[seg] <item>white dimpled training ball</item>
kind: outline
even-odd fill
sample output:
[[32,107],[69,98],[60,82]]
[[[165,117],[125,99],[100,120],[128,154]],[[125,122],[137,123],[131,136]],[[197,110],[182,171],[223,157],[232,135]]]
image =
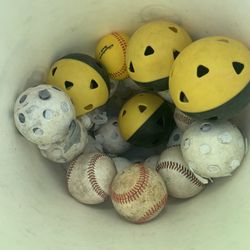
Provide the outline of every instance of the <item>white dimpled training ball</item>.
[[181,145],[181,141],[183,132],[178,128],[174,129],[169,138],[167,145],[167,147],[179,146]]
[[176,198],[189,198],[194,196],[201,192],[204,189],[205,185],[208,181],[202,178],[198,178],[189,168],[183,158],[181,153],[180,146],[168,148],[164,150],[160,156],[156,170],[162,177],[165,182],[169,195]]
[[243,136],[237,127],[227,121],[211,121],[207,122],[194,122],[184,133],[182,139],[181,148],[183,156],[189,167],[193,169],[193,171],[201,176],[208,178],[230,176],[233,171],[240,166],[244,156],[245,148],[245,144]]
[[144,161],[144,165],[152,169],[153,170],[155,170],[159,159],[159,155],[153,155],[149,157]]
[[120,173],[126,168],[132,164],[128,159],[121,157],[115,157],[111,159],[113,160],[117,170],[117,173]]
[[177,108],[175,108],[174,115],[174,119],[178,128],[183,132],[192,124],[195,120],[190,117],[181,111]]
[[15,123],[17,128],[24,137],[28,140],[36,144],[48,144],[57,142],[61,140],[65,137],[68,132],[69,127],[73,119],[75,119],[75,111],[70,99],[64,92],[57,88],[45,84],[43,85],[39,85],[35,87],[30,88],[25,91],[17,98],[14,109],[14,115]]
[[109,121],[96,131],[95,136],[96,140],[101,144],[103,145],[104,151],[113,155],[115,155],[120,154],[125,152],[130,148],[130,144],[126,141],[123,138],[120,133],[119,127],[118,126],[118,122],[117,118],[111,118]]
[[166,204],[167,200],[167,191],[164,182],[158,173],[145,166],[141,164],[134,164],[123,170],[124,171],[117,175],[114,179],[111,186],[111,196],[112,202],[117,212],[123,217],[129,221],[136,223],[143,223],[151,220],[157,216],[164,208]]
[[116,174],[116,169],[112,159],[104,154],[100,153],[91,153],[87,154],[83,154],[71,162],[69,167],[67,171],[67,184],[69,192],[74,198],[82,203],[87,204],[98,204],[104,202],[110,194],[110,185],[113,179]]
[[61,141],[56,143],[44,145],[39,145],[40,152],[41,152],[44,157],[49,159],[52,161],[59,163],[66,163],[72,161],[72,160],[83,152],[85,147],[88,142],[88,135],[87,131],[83,126],[78,120],[73,120],[70,125],[68,133],[65,138]]

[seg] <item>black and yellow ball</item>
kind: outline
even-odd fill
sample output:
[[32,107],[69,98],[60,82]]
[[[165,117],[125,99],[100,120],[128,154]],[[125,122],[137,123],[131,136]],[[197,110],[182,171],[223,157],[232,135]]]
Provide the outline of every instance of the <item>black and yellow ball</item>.
[[93,110],[98,107],[104,105],[108,101],[110,88],[109,83],[109,78],[107,73],[103,66],[95,59],[87,55],[83,54],[70,54],[63,57],[58,60],[52,65],[47,78],[47,83],[58,87],[65,91],[70,97],[75,107],[77,116],[83,115]]
[[168,141],[170,135],[175,126],[173,117],[173,113],[168,103],[162,98],[156,94],[150,93],[141,93],[134,96],[125,103],[121,110],[119,114],[118,123],[121,134],[124,139],[130,143],[136,146],[148,147],[152,147]]
[[246,106],[250,99],[250,51],[244,44],[239,41],[226,37],[214,36],[216,37],[209,37],[198,40],[185,48],[175,61],[172,68],[170,76],[170,94],[176,106],[192,118],[201,120],[206,119],[216,120],[217,119],[229,119]]
[[184,48],[192,42],[191,38],[183,28],[176,24],[168,21],[161,20],[150,22],[140,27],[131,37],[128,43],[126,58],[127,72],[128,70],[129,77],[139,85],[149,90],[162,91],[168,89],[168,84],[170,69],[175,59]]

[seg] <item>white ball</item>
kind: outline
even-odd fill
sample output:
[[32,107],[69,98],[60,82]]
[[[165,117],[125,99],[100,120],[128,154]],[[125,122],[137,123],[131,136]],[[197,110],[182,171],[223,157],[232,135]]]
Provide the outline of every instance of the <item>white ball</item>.
[[116,157],[112,158],[112,159],[116,167],[117,171],[117,173],[121,173],[121,172],[132,164],[128,159],[121,157]]
[[83,127],[84,126],[86,130],[90,130],[94,125],[94,124],[89,115],[88,114],[88,113],[84,115],[78,118],[78,119],[81,123]]
[[91,153],[89,154],[82,154],[77,158],[71,162],[69,167],[67,171],[67,184],[69,192],[74,198],[82,203],[87,204],[98,204],[104,202],[108,197],[110,193],[110,186],[113,179],[116,174],[116,169],[114,163],[111,158],[104,154],[100,153]]
[[157,216],[164,208],[166,204],[167,200],[167,191],[164,182],[160,176],[157,172],[150,169],[141,164],[134,164],[125,169],[124,171],[119,174],[117,174],[112,183],[111,188],[111,197],[114,207],[118,213],[126,219],[132,222],[137,223],[143,223],[151,220]]
[[153,170],[155,170],[159,159],[159,155],[154,155],[149,157],[144,161],[144,165],[152,169]]
[[195,120],[184,113],[177,108],[175,108],[174,115],[174,119],[178,128],[183,132],[192,124]]
[[193,169],[193,171],[201,176],[208,178],[230,176],[233,171],[240,166],[244,156],[245,148],[245,144],[243,136],[237,127],[227,121],[219,121],[199,122],[197,121],[190,126],[183,134],[181,145],[183,156],[189,167]]
[[179,146],[181,145],[181,141],[183,132],[178,128],[174,129],[169,138],[167,145],[167,147]]
[[40,152],[41,152],[44,157],[49,159],[52,161],[59,163],[66,163],[73,160],[77,156],[82,153],[88,141],[88,136],[87,131],[78,120],[73,120],[69,128],[69,131],[63,141],[51,144],[45,145],[39,145]]
[[30,88],[25,91],[17,98],[14,109],[14,117],[15,123],[17,128],[24,137],[28,140],[36,144],[49,144],[57,142],[61,140],[65,137],[68,132],[69,127],[71,123],[75,118],[75,111],[70,99],[64,92],[57,88],[45,84],[43,85],[39,85],[35,87]]
[[181,153],[180,146],[168,148],[164,150],[160,156],[156,170],[161,176],[165,182],[169,195],[176,198],[189,198],[194,196],[201,192],[205,187],[204,183],[207,183],[207,181],[201,182],[201,178],[197,178],[197,177],[189,168],[183,158]]
[[101,144],[102,144],[105,151],[106,152],[111,154],[114,155],[120,154],[125,152],[130,148],[130,144],[124,140],[120,133],[118,125],[118,122],[117,118],[111,118],[109,121],[96,131],[95,136],[96,140]]

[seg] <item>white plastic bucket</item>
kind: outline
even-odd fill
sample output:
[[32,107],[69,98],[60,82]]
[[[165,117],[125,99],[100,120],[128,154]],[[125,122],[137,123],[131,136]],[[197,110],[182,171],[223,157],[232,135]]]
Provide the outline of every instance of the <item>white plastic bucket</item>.
[[[0,210],[0,249],[21,250],[25,249],[46,250],[102,249],[106,250],[125,249],[150,250],[154,249],[185,250],[245,250],[250,249],[250,187],[250,153],[245,159],[243,164],[232,177],[218,179],[201,194],[193,199],[171,203],[162,215],[153,221],[142,225],[135,225],[122,220],[116,213],[111,205],[93,206],[82,205],[69,196],[65,184],[65,173],[61,167],[50,162],[42,157],[35,146],[25,140],[15,129],[13,121],[13,105],[17,95],[27,87],[41,79],[54,59],[71,52],[83,52],[93,54],[97,40],[103,35],[114,30],[131,33],[145,21],[161,18],[165,18],[183,25],[194,38],[211,35],[226,35],[244,41],[250,48],[250,1],[246,0],[209,1],[185,0],[174,1],[170,0],[144,1],[129,0],[125,1],[113,0],[98,1],[94,0],[57,0],[51,1],[39,0],[35,1],[27,0],[0,0],[0,82],[1,86],[0,95],[0,155],[1,159],[0,190],[1,201]],[[248,105],[235,120],[246,135],[250,138],[250,106]]]

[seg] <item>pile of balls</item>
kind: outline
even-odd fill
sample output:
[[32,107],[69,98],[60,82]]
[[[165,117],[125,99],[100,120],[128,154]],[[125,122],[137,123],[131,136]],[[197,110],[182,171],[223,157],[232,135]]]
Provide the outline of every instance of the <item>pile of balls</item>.
[[[133,33],[131,37],[121,32],[114,32],[103,37],[97,45],[95,57],[78,53],[65,55],[54,62],[49,71],[45,83],[25,90],[17,99],[14,108],[14,118],[17,129],[29,141],[36,144],[43,156],[55,162],[66,164],[67,170],[67,186],[70,194],[78,201],[85,204],[98,204],[103,202],[110,196],[115,209],[123,218],[135,223],[143,223],[153,219],[164,209],[169,196],[182,199],[192,197],[198,194],[215,178],[229,176],[240,166],[247,151],[247,141],[241,132],[230,120],[248,104],[250,93],[250,51],[242,42],[227,37],[217,36],[203,38],[193,42],[188,33],[177,24],[163,20],[146,23]],[[129,158],[130,149],[136,152],[146,152],[147,147],[151,153],[141,160]]]

